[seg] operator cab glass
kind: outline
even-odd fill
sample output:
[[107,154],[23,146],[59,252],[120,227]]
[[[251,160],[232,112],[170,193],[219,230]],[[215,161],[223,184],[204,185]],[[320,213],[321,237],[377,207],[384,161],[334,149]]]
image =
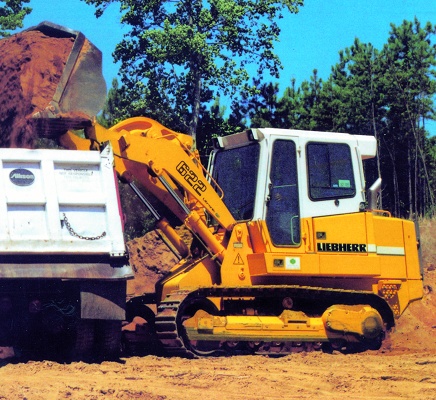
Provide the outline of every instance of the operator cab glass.
[[260,147],[258,143],[253,143],[246,146],[234,148],[218,152],[214,161],[213,179],[218,183],[224,194],[223,200],[226,205],[235,219],[239,221],[244,220],[250,220],[253,216],[257,183],[257,178],[259,162]]
[[270,171],[269,177],[270,181],[269,186],[269,192],[267,206],[266,221],[270,235],[274,244],[278,246],[300,245],[300,224],[299,205],[298,182],[297,165],[296,146],[294,142],[290,140],[275,140],[273,144]]
[[314,201],[352,197],[355,195],[356,191],[353,174],[350,148],[347,144],[337,143],[322,143],[312,142],[307,144],[307,157],[309,176],[309,197]]
[[273,141],[271,157],[261,159],[270,162],[268,167],[265,162],[264,168],[268,168],[267,179],[267,193],[265,194],[265,182],[260,178],[261,172],[259,166],[261,155],[261,146],[254,142],[248,143],[243,146],[225,149],[217,152],[214,160],[213,177],[223,191],[224,195],[223,200],[235,219],[240,221],[253,219],[256,193],[266,200],[266,223],[273,243],[277,246],[295,246],[300,244],[300,224],[296,145],[293,140],[279,140]]
[[[272,244],[277,247],[299,247],[302,241],[301,218],[308,218],[326,215],[334,215],[359,209],[355,207],[358,192],[356,186],[356,172],[353,167],[351,146],[347,143],[319,140],[321,134],[309,132],[305,138],[298,130],[295,135],[289,135],[282,130],[264,129],[256,139],[244,133],[232,135],[221,142],[219,149],[214,153],[212,174],[217,188],[221,188],[223,192],[223,200],[236,221],[256,220],[265,222]],[[350,139],[346,136],[339,139]]]

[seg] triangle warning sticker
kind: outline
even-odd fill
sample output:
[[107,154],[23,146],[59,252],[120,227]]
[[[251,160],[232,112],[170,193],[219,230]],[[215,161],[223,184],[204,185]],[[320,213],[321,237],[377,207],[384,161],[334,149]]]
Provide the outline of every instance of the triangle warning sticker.
[[244,262],[242,258],[239,253],[238,253],[234,261],[233,265],[244,265]]

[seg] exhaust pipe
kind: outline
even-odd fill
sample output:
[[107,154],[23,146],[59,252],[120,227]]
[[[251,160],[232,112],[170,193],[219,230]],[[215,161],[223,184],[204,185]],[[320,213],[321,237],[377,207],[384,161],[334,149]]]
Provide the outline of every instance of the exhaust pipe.
[[369,210],[374,210],[378,209],[377,203],[377,199],[381,189],[382,178],[381,180],[380,176],[372,185],[369,189],[368,192],[368,206]]

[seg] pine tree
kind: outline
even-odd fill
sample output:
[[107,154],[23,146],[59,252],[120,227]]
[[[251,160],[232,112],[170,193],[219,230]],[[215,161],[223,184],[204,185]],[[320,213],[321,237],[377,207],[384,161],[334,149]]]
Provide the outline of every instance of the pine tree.
[[0,7],[0,38],[3,37],[9,36],[13,30],[23,27],[23,21],[26,15],[31,14],[32,8],[23,6],[31,1],[29,0],[4,0],[2,5]]

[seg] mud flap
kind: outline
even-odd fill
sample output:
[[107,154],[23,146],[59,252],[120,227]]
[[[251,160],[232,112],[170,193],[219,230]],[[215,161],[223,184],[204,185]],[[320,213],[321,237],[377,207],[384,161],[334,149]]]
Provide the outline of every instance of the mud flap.
[[80,296],[81,318],[86,319],[113,320],[117,320],[121,321],[125,319],[126,293],[126,281],[114,281],[116,282],[105,281],[95,282],[89,281],[80,283]]

